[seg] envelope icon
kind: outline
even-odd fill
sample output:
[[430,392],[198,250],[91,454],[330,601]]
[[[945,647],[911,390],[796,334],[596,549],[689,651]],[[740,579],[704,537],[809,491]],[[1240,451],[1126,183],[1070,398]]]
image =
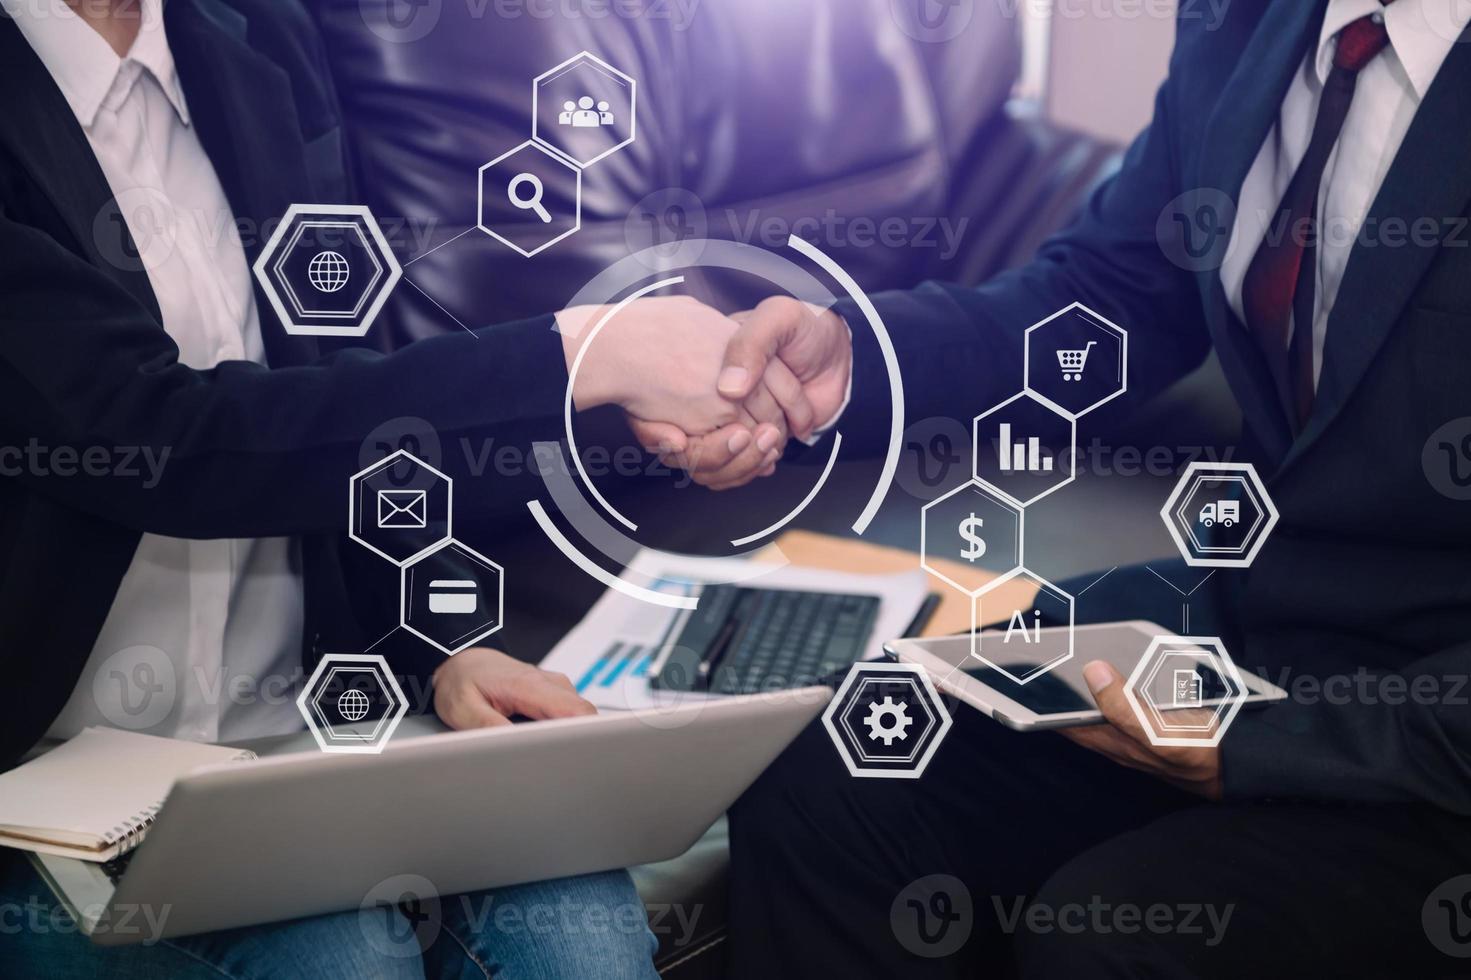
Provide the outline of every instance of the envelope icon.
[[379,490],[378,495],[378,527],[382,529],[425,529],[427,524],[427,490]]

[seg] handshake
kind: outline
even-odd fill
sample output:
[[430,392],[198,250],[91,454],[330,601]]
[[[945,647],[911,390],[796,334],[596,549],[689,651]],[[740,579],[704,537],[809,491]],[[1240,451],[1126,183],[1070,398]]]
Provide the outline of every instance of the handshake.
[[848,394],[852,362],[851,334],[837,314],[787,297],[770,297],[753,309],[728,316],[690,297],[641,298],[620,309],[590,336],[609,311],[606,307],[572,307],[556,315],[572,384],[573,406],[579,411],[613,403],[622,407],[640,444],[670,466],[688,471],[695,482],[715,490],[738,487],[773,472],[789,438],[807,439],[834,421]]

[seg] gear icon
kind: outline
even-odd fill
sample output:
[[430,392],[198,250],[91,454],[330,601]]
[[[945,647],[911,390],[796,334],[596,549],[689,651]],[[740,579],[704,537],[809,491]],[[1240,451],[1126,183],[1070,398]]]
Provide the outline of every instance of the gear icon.
[[891,746],[894,740],[907,738],[907,728],[913,723],[903,703],[895,703],[891,696],[885,696],[882,701],[871,703],[869,712],[864,720],[868,728],[870,739],[882,740],[886,746]]

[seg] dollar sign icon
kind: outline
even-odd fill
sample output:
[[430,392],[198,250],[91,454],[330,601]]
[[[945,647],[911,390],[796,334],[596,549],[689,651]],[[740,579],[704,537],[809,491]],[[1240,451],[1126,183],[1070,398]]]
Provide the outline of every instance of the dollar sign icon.
[[980,536],[977,530],[983,526],[983,519],[977,517],[972,512],[968,518],[962,520],[958,526],[958,532],[961,538],[969,544],[960,551],[960,557],[972,562],[984,555],[986,550],[986,543]]

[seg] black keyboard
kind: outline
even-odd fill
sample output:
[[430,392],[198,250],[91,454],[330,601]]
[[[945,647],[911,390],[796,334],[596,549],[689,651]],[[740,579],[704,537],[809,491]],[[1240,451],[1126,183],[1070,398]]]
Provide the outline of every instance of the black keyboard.
[[697,609],[691,613],[676,636],[652,685],[657,689],[732,694],[754,693],[809,685],[864,658],[880,603],[878,596],[710,585],[703,587]]

